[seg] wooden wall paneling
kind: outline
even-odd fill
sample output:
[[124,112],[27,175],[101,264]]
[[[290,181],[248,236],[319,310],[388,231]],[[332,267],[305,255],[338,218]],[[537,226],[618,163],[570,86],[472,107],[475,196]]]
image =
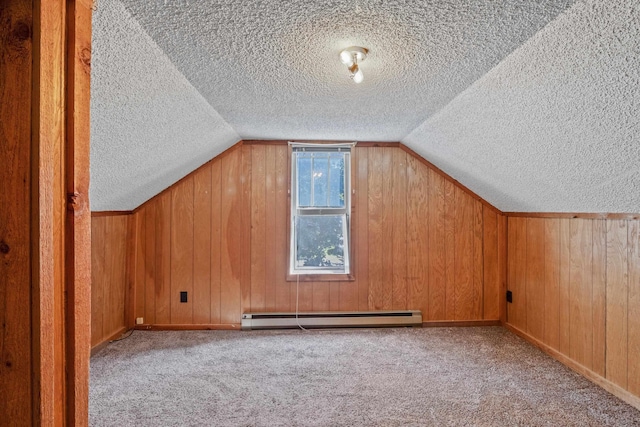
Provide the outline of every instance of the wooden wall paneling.
[[144,287],[145,291],[143,297],[145,301],[144,319],[147,324],[153,324],[157,323],[156,314],[156,276],[157,272],[156,259],[156,238],[157,234],[156,223],[157,199],[155,199],[144,208],[145,223],[145,241],[144,245],[145,249],[144,255],[145,259],[145,283]]
[[[418,212],[415,221],[428,223],[428,257],[427,261],[428,271],[428,293],[426,318],[433,321],[446,319],[446,289],[445,254],[445,197],[444,178],[438,172],[428,169],[428,195],[427,218],[423,220]],[[418,195],[409,195],[408,199],[413,201],[409,206],[415,206],[413,200]],[[416,261],[419,265],[423,264],[416,253]],[[419,287],[420,281],[413,286],[414,290]],[[411,162],[418,162],[416,158],[411,158]]]
[[559,351],[566,355],[570,355],[570,264],[571,246],[570,219],[563,218],[558,220],[559,224],[560,255],[559,260],[560,279],[559,286]]
[[552,218],[544,220],[544,306],[545,310],[544,317],[544,342],[554,349],[559,350],[559,325],[560,296],[559,292],[560,288],[560,228],[558,219]]
[[512,291],[513,302],[508,305],[508,322],[521,330],[526,332],[526,288],[525,284],[526,276],[526,218],[518,218],[510,217],[508,220],[508,236],[509,240],[508,244],[509,278],[508,288]]
[[92,295],[91,304],[92,308],[91,319],[91,346],[101,343],[104,339],[104,307],[106,268],[105,261],[105,249],[106,223],[105,216],[101,218],[92,218],[92,280],[91,284],[92,290]]
[[355,151],[356,175],[356,187],[357,209],[355,212],[356,218],[355,224],[358,228],[356,236],[355,263],[358,288],[358,309],[361,311],[366,311],[370,309],[369,304],[369,289],[370,285],[369,278],[369,203],[368,199],[369,195],[368,167],[369,161],[369,149],[356,146]]
[[368,242],[369,262],[369,309],[374,310],[382,310],[384,306],[383,262],[383,258],[389,255],[389,251],[385,247],[383,232],[384,213],[383,206],[384,202],[383,197],[383,183],[384,179],[383,166],[383,157],[382,148],[374,147],[369,150],[369,160],[368,181],[369,185],[368,192],[368,204],[369,218],[368,229],[369,237]]
[[[331,282],[324,282],[316,281],[312,283],[312,311],[330,311],[330,292]],[[337,285],[339,290],[339,282],[332,282]]]
[[474,215],[472,224],[473,230],[473,260],[472,264],[473,278],[472,286],[473,290],[472,309],[472,315],[471,319],[484,319],[484,264],[483,231],[483,225],[484,221],[483,214],[483,204],[477,200],[473,200]]
[[171,288],[171,192],[163,192],[157,199],[155,206],[155,227],[157,235],[155,242],[155,266],[156,270],[155,281],[155,321],[159,324],[167,324],[171,323],[171,298],[172,300]]
[[243,250],[243,221],[241,211],[243,206],[242,162],[242,149],[236,149],[221,158],[221,215],[222,227],[220,251],[221,263],[221,288],[220,292],[221,324],[232,324],[241,322],[241,294],[240,285],[244,264],[240,258],[249,256]]
[[393,156],[392,166],[392,192],[391,196],[393,213],[392,214],[392,252],[391,256],[392,264],[392,309],[407,309],[407,156],[406,152],[396,149],[390,149]]
[[570,336],[571,348],[570,357],[591,370],[593,350],[592,298],[592,250],[593,246],[592,231],[592,220],[571,219],[571,228],[570,293]]
[[429,257],[428,220],[425,216],[425,212],[428,212],[429,196],[429,181],[428,170],[415,157],[407,156],[407,178],[406,193],[407,207],[406,211],[407,221],[405,235],[407,243],[406,255],[407,292],[407,309],[420,309],[424,320],[428,320],[430,312],[429,301],[429,289],[428,264],[425,259]]
[[628,267],[629,271],[628,275],[629,279],[628,302],[628,327],[627,370],[628,390],[636,396],[640,396],[640,221],[636,220],[628,221]]
[[275,293],[276,305],[275,310],[284,312],[291,311],[291,285],[286,280],[289,263],[288,250],[289,244],[287,240],[287,229],[289,225],[287,220],[290,207],[289,200],[287,196],[289,176],[288,146],[278,146],[276,152],[276,170],[275,174],[276,184],[275,218],[276,222],[275,227],[275,238],[276,286]]
[[270,311],[274,311],[276,307],[276,265],[277,261],[276,256],[276,189],[276,150],[283,148],[272,145],[267,145],[265,156],[265,262],[265,310]]
[[394,222],[392,201],[393,199],[393,153],[396,148],[388,147],[382,147],[382,154],[381,174],[382,178],[382,235],[381,256],[378,260],[382,265],[382,303],[381,308],[385,310],[392,310],[393,302],[393,283],[394,259],[393,255],[389,253],[389,249],[393,249]]
[[126,269],[126,243],[127,221],[126,216],[113,216],[107,218],[107,222],[109,231],[107,247],[110,249],[104,252],[110,257],[108,261],[109,271],[108,278],[110,285],[105,301],[108,301],[105,311],[106,316],[105,323],[106,331],[110,336],[117,332],[125,327],[125,322],[124,315],[125,311]]
[[146,217],[145,213],[146,209],[146,205],[134,214],[136,224],[135,257],[135,291],[134,308],[135,318],[144,317],[145,313],[145,273],[146,269],[145,264],[146,257],[145,253],[146,231],[145,229]]
[[490,209],[486,208],[482,207],[483,243],[482,251],[483,257],[483,319],[490,320],[500,319],[500,297],[504,298],[500,292],[499,250],[498,233],[498,214]]
[[124,313],[125,325],[128,330],[135,326],[135,290],[136,268],[136,237],[137,233],[136,226],[136,217],[131,213],[127,213],[126,216],[127,231],[126,238],[126,263],[125,278],[126,282],[125,295],[125,311]]
[[[240,288],[241,302],[240,315],[245,312],[249,311],[251,307],[251,276],[252,272],[251,265],[252,259],[251,244],[252,232],[251,228],[252,212],[251,200],[252,190],[252,146],[240,146],[242,165],[241,174],[242,190],[241,207],[240,216],[242,220],[241,234],[237,236],[242,238],[241,255],[239,260],[241,265]],[[235,323],[242,320],[239,316]]]
[[[325,282],[325,284],[329,290],[329,302],[328,306],[329,306],[328,310],[337,311],[341,310],[341,292],[342,282],[330,281],[332,282]],[[314,302],[314,308],[315,306],[315,300]]]
[[211,324],[211,246],[212,242],[211,235],[212,189],[211,164],[206,164],[194,173],[194,207],[193,218],[194,229],[193,252],[193,323]]
[[211,314],[210,312],[211,323],[216,324],[221,324],[221,259],[222,245],[221,241],[222,231],[221,217],[222,213],[222,168],[220,158],[215,158],[211,164],[211,249],[211,273],[210,304]]
[[250,268],[250,299],[251,303],[250,308],[251,311],[264,311],[266,298],[266,196],[266,173],[265,169],[266,149],[265,145],[255,145],[246,148],[251,151],[251,176],[250,187],[251,223],[249,228],[251,237],[250,254],[251,263]]
[[31,210],[30,199],[32,191],[30,173],[32,154],[31,150],[32,68],[33,61],[31,32],[33,20],[31,3],[12,0],[4,2],[0,12],[0,40],[0,77],[3,83],[0,89],[0,131],[3,136],[0,146],[0,181],[4,189],[0,192],[0,281],[0,320],[3,326],[0,332],[0,346],[1,352],[0,377],[3,381],[0,390],[0,414],[3,420],[24,420],[26,426],[32,416],[31,359],[38,356],[31,351],[31,316],[29,308],[31,299],[31,287],[30,220]]
[[593,245],[592,252],[593,256],[592,267],[592,331],[593,338],[592,353],[592,370],[603,377],[605,376],[606,354],[606,337],[605,333],[606,325],[606,220],[592,220],[593,234]]
[[626,220],[607,220],[607,247],[606,318],[606,378],[622,387],[627,389],[628,337],[627,321],[628,317],[628,233]]
[[527,333],[538,339],[544,339],[545,319],[545,275],[544,264],[545,256],[544,225],[544,219],[536,218],[526,218],[526,257],[527,263],[525,273],[525,279],[526,317]]
[[456,187],[454,195],[456,212],[455,219],[454,250],[454,296],[455,300],[454,319],[459,320],[468,320],[474,318],[474,308],[473,303],[475,298],[473,285],[474,229],[473,231],[474,217],[473,201],[469,195],[461,189]]
[[504,215],[498,215],[498,264],[500,289],[499,293],[500,315],[500,320],[505,324],[507,320],[507,304],[506,300],[507,282],[507,274],[508,270],[507,259],[507,246],[508,242],[507,217]]
[[[350,221],[351,233],[350,237],[351,273],[354,280],[340,282],[338,287],[337,304],[332,292],[330,298],[331,310],[352,311],[357,311],[359,307],[360,278],[358,274],[358,264],[357,243],[362,232],[360,228],[360,224],[358,215],[360,208],[359,200],[358,175],[358,152],[356,147],[351,154],[351,171],[350,175],[351,193],[351,204]],[[335,291],[333,285],[330,292]],[[366,210],[366,203],[363,208]]]
[[[193,209],[194,197],[194,180],[193,175],[189,175],[172,190],[171,215],[171,268],[172,272],[171,283],[171,324],[185,324],[193,322],[193,263],[194,221]],[[184,291],[188,292],[188,303],[180,303],[180,293]]]
[[298,311],[302,312],[305,311],[313,311],[314,309],[313,299],[314,295],[314,285],[318,282],[306,281],[300,281],[299,283],[295,282],[293,295],[294,301],[293,308],[295,309],[297,304]]
[[455,184],[448,180],[444,180],[444,221],[445,277],[445,320],[451,320],[455,319],[455,285],[456,275],[455,270],[456,232],[455,227],[456,223]]

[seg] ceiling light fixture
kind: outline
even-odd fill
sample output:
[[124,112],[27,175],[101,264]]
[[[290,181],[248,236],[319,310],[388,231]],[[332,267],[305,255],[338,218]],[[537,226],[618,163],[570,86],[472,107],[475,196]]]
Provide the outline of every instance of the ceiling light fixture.
[[352,46],[347,48],[340,52],[340,59],[342,63],[346,65],[350,73],[350,76],[355,83],[361,83],[364,77],[361,69],[360,69],[358,64],[365,60],[368,53],[368,49],[361,47],[356,46]]

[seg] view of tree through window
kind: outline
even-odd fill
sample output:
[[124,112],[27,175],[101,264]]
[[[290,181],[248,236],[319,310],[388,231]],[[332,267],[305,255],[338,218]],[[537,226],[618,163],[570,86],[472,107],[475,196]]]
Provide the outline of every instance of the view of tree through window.
[[293,187],[295,197],[292,197],[292,216],[294,229],[292,236],[292,271],[331,272],[343,273],[348,270],[348,262],[345,258],[348,254],[348,191],[347,170],[349,155],[349,149],[326,149],[315,147],[311,149],[293,149]]

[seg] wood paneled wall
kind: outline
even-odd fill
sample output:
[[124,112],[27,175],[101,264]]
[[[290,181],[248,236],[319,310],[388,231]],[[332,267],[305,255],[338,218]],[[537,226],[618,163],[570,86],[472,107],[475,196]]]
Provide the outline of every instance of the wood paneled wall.
[[[585,374],[603,378],[640,398],[640,220],[608,219],[585,219],[508,217],[508,287],[513,293],[513,303],[508,305],[508,323],[553,350],[587,370]],[[631,402],[638,405],[639,399]]]
[[125,319],[126,305],[129,295],[127,295],[127,234],[129,222],[133,220],[133,215],[122,215],[92,216],[92,275],[91,298],[91,346],[94,347],[110,339],[125,331],[127,326]]
[[[288,147],[282,144],[238,144],[140,207],[133,216],[135,232],[132,275],[135,286],[134,317],[143,317],[146,325],[238,325],[243,311],[295,311],[297,302],[300,311],[348,310],[421,309],[426,321],[467,320],[498,320],[500,316],[501,283],[506,281],[502,241],[506,242],[506,222],[504,217],[425,162],[399,146],[359,146],[355,149],[353,175],[353,233],[355,281],[301,282],[296,302],[296,282],[285,281],[288,259],[287,227],[289,166]],[[189,302],[180,304],[179,291],[188,291]]]

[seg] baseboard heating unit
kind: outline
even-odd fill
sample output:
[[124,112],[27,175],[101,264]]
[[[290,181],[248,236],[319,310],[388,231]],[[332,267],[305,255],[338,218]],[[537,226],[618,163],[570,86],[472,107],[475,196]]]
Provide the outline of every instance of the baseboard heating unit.
[[366,327],[416,326],[422,326],[422,316],[420,310],[402,310],[400,311],[343,312],[302,312],[297,314],[288,312],[254,313],[246,313],[242,315],[241,330],[272,329],[295,328],[301,326],[305,328]]

